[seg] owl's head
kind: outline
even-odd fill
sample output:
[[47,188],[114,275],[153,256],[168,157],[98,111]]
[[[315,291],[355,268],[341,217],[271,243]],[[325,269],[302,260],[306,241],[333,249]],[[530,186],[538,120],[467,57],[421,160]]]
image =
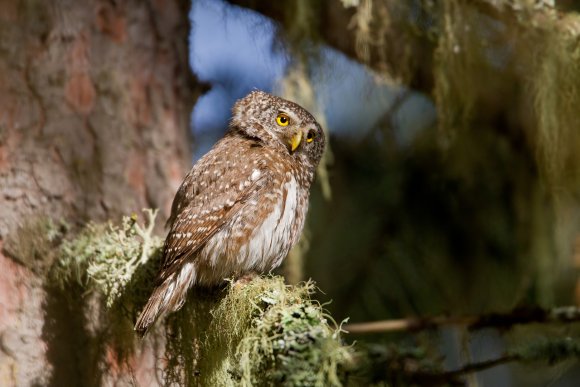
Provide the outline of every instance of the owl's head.
[[303,108],[297,104],[261,91],[253,91],[245,97],[236,102],[232,111],[231,127],[242,132],[246,135],[258,139],[268,145],[282,149],[312,168],[317,166],[322,156],[325,145],[325,136],[323,130],[313,116]]

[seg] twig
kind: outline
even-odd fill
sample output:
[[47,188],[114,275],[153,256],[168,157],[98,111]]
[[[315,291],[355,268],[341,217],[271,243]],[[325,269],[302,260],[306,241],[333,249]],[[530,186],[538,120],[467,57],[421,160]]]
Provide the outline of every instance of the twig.
[[519,360],[518,355],[506,355],[499,358],[480,362],[467,364],[458,369],[450,371],[433,372],[427,371],[418,371],[408,372],[407,379],[412,382],[421,385],[439,386],[458,385],[464,385],[465,383],[461,381],[460,377],[511,362]]
[[467,364],[460,368],[456,370],[444,372],[440,374],[442,376],[446,378],[451,378],[468,374],[481,371],[498,366],[504,364],[520,360],[520,357],[516,355],[505,355],[505,356],[494,359],[473,363]]
[[550,309],[536,308],[518,308],[506,313],[494,313],[472,316],[452,316],[422,317],[347,324],[342,327],[346,332],[359,334],[384,332],[405,331],[417,331],[435,329],[445,326],[464,326],[471,330],[476,330],[491,327],[501,329],[508,329],[515,325],[537,323],[557,323],[576,322],[580,321],[580,308],[571,306]]

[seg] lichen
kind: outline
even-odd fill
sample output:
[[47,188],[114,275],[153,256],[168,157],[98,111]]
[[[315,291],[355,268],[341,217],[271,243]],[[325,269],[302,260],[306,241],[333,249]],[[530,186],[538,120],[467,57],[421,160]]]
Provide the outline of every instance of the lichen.
[[534,96],[535,110],[538,122],[538,149],[540,158],[549,181],[559,189],[575,190],[580,179],[580,161],[577,150],[580,140],[577,129],[577,102],[580,97],[580,49],[578,44],[580,40],[580,17],[572,14],[561,20],[548,20],[532,37],[536,38],[535,51],[532,51],[535,76],[529,79]]
[[286,286],[282,277],[257,278],[245,285],[232,284],[223,298],[211,311],[213,318],[212,329],[201,346],[202,360],[199,371],[204,385],[245,385],[285,385],[289,386],[312,385],[316,386],[341,385],[341,372],[348,368],[352,362],[352,349],[341,342],[340,329],[324,311],[321,305],[310,299],[315,287],[311,281],[295,286]]
[[136,215],[123,217],[120,227],[110,222],[101,224],[89,223],[75,238],[64,241],[60,248],[60,257],[52,272],[53,278],[62,286],[69,282],[74,281],[91,289],[104,296],[106,306],[110,308],[123,294],[128,284],[132,281],[137,269],[158,256],[163,242],[158,236],[152,235],[157,211],[148,209],[144,211],[147,217],[145,226],[138,225]]

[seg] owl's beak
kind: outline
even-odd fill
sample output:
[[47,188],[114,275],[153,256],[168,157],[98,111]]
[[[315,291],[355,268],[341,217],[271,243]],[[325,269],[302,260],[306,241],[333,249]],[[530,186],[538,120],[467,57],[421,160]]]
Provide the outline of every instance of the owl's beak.
[[300,144],[303,136],[302,130],[298,130],[295,134],[292,135],[289,142],[291,150],[291,152],[294,152]]

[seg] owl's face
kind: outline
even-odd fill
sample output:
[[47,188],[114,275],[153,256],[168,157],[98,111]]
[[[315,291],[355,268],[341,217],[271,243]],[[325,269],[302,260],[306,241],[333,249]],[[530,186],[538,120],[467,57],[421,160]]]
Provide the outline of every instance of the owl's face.
[[294,103],[261,91],[253,91],[234,105],[231,126],[240,130],[249,136],[260,139],[266,144],[283,149],[312,169],[316,168],[322,156],[325,145],[325,136],[323,130],[312,115],[302,107]]

